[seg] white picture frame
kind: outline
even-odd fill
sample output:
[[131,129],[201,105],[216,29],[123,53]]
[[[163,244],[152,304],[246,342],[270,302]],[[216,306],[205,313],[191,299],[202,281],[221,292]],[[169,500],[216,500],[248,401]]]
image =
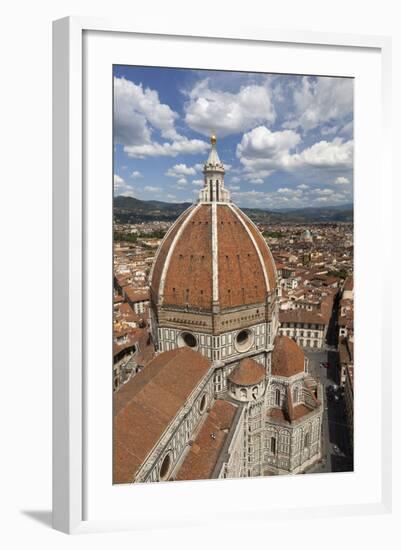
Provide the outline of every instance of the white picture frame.
[[[148,511],[156,497],[172,499],[173,504],[186,497],[188,484],[162,484],[148,488],[138,488],[145,510],[141,516],[107,517],[107,511],[88,518],[88,469],[96,475],[85,460],[90,427],[86,401],[88,380],[86,366],[89,343],[87,327],[88,312],[86,299],[87,287],[85,271],[88,266],[88,226],[95,218],[86,216],[88,196],[85,187],[86,163],[84,143],[85,97],[84,93],[85,77],[83,60],[86,53],[84,35],[90,33],[109,37],[144,37],[148,40],[170,37],[178,38],[192,48],[199,48],[203,41],[215,41],[240,44],[275,44],[303,48],[304,53],[322,47],[341,50],[345,54],[362,50],[375,53],[381,68],[380,96],[376,102],[380,132],[374,137],[380,144],[381,157],[378,161],[382,197],[391,195],[389,150],[390,106],[390,65],[391,43],[389,38],[383,37],[256,29],[230,29],[229,24],[208,29],[182,28],[179,23],[169,23],[168,28],[153,28],[125,21],[113,21],[79,17],[69,17],[54,22],[53,45],[53,522],[54,528],[69,533],[94,531],[156,527]],[[390,512],[391,506],[391,438],[389,424],[383,422],[391,409],[391,361],[387,332],[382,329],[379,317],[372,320],[380,336],[371,360],[379,357],[378,376],[380,391],[380,447],[375,464],[379,497],[328,504],[288,506],[282,503],[276,509],[270,508],[271,517],[301,518],[308,514],[340,515]],[[252,510],[254,520],[265,521],[264,509],[255,498],[255,504],[245,511],[238,508],[237,518],[233,507],[222,518],[234,522],[250,519]],[[203,483],[189,482],[191,492],[205,500],[206,488],[216,496],[221,493],[221,482],[209,482],[202,488]],[[177,522],[172,522],[170,514],[157,525],[187,525],[204,521],[195,517],[197,510],[184,516],[177,510]],[[378,212],[377,244],[388,227],[383,203]],[[391,298],[388,291],[384,292],[385,277],[381,271],[378,286],[383,294],[383,303],[379,299],[374,307],[382,309]],[[235,480],[222,482],[231,498],[239,484]],[[260,480],[246,480],[249,489],[255,496]],[[301,484],[309,476],[298,476]],[[360,208],[373,208],[371,203]],[[276,485],[280,480],[268,480]]]

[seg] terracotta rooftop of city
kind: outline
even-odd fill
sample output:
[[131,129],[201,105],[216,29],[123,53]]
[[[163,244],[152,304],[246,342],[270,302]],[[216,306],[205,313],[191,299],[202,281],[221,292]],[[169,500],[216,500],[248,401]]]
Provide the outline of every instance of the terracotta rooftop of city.
[[304,353],[294,340],[286,336],[276,336],[274,343],[274,348],[272,354],[272,368],[271,372],[273,376],[290,377],[300,373],[304,372]]
[[231,373],[229,376],[229,380],[234,383],[241,386],[245,386],[257,384],[262,381],[265,377],[266,373],[264,367],[251,358],[244,358],[239,364]]

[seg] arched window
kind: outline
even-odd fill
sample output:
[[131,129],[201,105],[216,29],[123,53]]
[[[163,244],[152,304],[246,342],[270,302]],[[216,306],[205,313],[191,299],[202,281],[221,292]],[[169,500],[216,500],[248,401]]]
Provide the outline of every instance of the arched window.
[[159,476],[160,481],[166,481],[168,477],[171,469],[172,463],[172,458],[170,453],[168,453],[164,458],[160,468],[159,475]]
[[304,448],[308,448],[309,447],[310,435],[308,431],[306,434],[305,432],[304,439]]
[[245,388],[241,388],[240,392],[241,398],[247,399],[245,398],[247,398],[247,390]]
[[204,411],[205,411],[207,403],[207,398],[206,394],[203,394],[203,395],[200,402],[199,406],[199,410],[202,415]]
[[270,439],[270,449],[271,453],[276,454],[276,439],[273,435]]
[[252,395],[253,399],[257,399],[258,395],[258,388],[256,385],[252,390]]
[[295,387],[293,391],[293,402],[296,403],[298,402],[298,387]]
[[281,390],[277,389],[275,391],[275,404],[278,406],[280,406],[281,400],[281,396],[280,391]]

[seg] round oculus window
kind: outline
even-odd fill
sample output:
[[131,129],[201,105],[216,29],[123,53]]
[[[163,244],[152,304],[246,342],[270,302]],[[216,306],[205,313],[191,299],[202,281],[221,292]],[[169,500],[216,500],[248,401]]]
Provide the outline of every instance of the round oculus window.
[[253,343],[254,337],[253,333],[249,330],[245,329],[237,333],[235,341],[235,344],[238,351],[243,352],[248,351],[251,347]]
[[179,338],[179,342],[180,346],[187,346],[191,348],[196,348],[198,344],[196,337],[191,333],[189,332],[184,332],[180,334]]

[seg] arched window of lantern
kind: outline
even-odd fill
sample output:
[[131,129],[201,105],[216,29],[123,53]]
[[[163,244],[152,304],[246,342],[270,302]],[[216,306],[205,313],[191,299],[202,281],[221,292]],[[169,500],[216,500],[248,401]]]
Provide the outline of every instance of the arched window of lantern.
[[281,394],[279,389],[277,388],[275,391],[275,404],[278,406],[280,406],[281,402]]
[[298,403],[299,393],[298,387],[296,386],[293,391],[293,400],[294,404]]

